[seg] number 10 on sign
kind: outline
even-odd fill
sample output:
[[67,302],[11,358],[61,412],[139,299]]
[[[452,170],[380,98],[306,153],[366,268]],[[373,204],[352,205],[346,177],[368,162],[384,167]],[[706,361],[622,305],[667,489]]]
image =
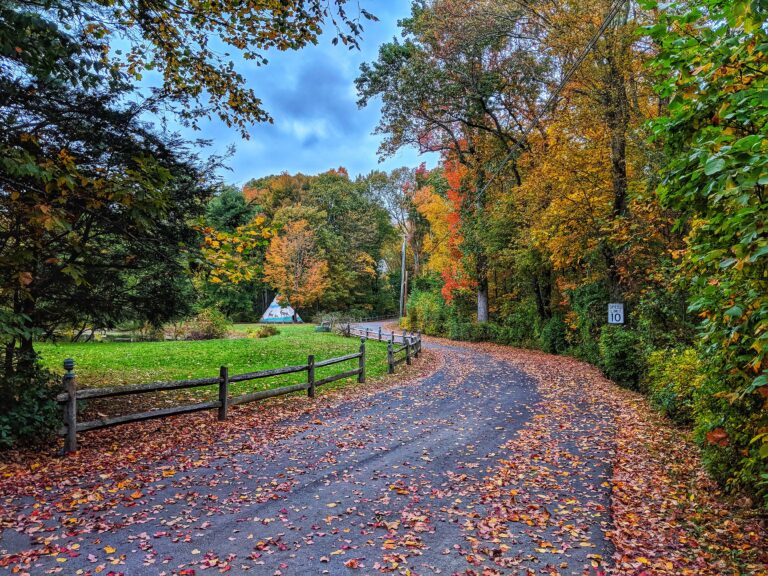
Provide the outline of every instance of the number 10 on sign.
[[624,305],[621,303],[609,303],[608,306],[608,324],[624,324]]

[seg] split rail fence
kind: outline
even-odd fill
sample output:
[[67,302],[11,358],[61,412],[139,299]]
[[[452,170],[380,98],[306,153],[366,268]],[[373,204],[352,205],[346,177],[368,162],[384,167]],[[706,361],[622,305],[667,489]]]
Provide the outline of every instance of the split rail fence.
[[[422,338],[420,333],[415,333],[404,330],[402,332],[388,331],[384,330],[381,326],[375,328],[355,326],[349,324],[343,329],[343,333],[348,336],[359,336],[365,339],[370,339],[388,342],[388,351],[387,355],[388,365],[388,373],[393,374],[397,365],[404,363],[410,365],[413,357],[418,357],[422,349]],[[395,346],[399,342],[401,346]]]
[[[58,433],[65,438],[65,453],[77,451],[77,433],[133,422],[214,409],[218,409],[218,420],[223,421],[227,419],[229,407],[305,390],[310,398],[314,398],[318,387],[341,379],[357,376],[358,383],[364,383],[366,375],[366,352],[365,339],[361,338],[359,352],[315,362],[314,355],[309,355],[306,364],[296,365],[234,375],[229,374],[227,366],[221,366],[219,376],[200,379],[160,382],[105,388],[77,389],[73,359],[64,360],[65,373],[63,380],[65,391],[57,396],[57,401],[64,407],[64,424]],[[218,399],[210,401],[82,422],[78,422],[78,401],[174,390],[199,388],[218,384]],[[229,384],[301,372],[307,372],[306,382],[233,396],[229,395]],[[356,360],[358,367],[319,379],[315,378],[315,369]]]
[[[65,391],[57,396],[57,401],[63,405],[64,423],[58,433],[65,438],[65,453],[75,452],[78,446],[77,433],[129,423],[175,415],[214,409],[218,409],[218,420],[226,421],[230,407],[306,390],[309,397],[314,399],[317,387],[342,379],[357,376],[358,383],[364,383],[366,376],[366,339],[388,340],[388,373],[394,373],[396,366],[404,362],[411,364],[411,357],[418,357],[421,351],[421,336],[407,333],[397,334],[355,327],[347,325],[345,332],[347,336],[360,335],[359,352],[316,362],[314,355],[309,355],[305,364],[232,375],[226,366],[221,366],[218,377],[121,386],[117,387],[77,389],[73,359],[64,360],[65,373],[63,381]],[[78,401],[175,390],[199,388],[218,384],[218,399],[210,401],[82,422],[78,422]],[[306,382],[232,396],[229,392],[229,384],[296,373],[307,372]],[[357,367],[319,379],[315,377],[315,369],[357,360]],[[403,345],[394,347],[398,338]]]

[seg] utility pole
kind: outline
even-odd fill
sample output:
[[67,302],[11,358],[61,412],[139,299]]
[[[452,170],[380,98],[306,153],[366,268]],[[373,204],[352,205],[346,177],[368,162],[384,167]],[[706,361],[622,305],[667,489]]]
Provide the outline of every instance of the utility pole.
[[402,318],[405,312],[405,291],[407,290],[406,281],[406,236],[404,232],[401,254],[401,281],[400,288],[399,317]]

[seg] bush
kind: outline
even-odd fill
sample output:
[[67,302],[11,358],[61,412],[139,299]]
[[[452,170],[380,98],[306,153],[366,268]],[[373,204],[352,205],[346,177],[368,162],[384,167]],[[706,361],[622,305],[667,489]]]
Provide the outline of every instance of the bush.
[[0,448],[8,448],[20,445],[40,445],[55,438],[57,428],[61,423],[61,409],[54,398],[62,390],[54,374],[35,363],[32,374],[28,375],[17,374],[5,379],[2,385],[3,390],[12,392],[12,397],[8,401],[9,408],[0,415]]
[[164,327],[156,326],[150,323],[145,323],[140,327],[139,327],[134,336],[136,340],[147,341],[163,341],[165,338],[165,331]]
[[506,301],[501,304],[498,316],[502,323],[495,328],[494,335],[494,341],[503,344],[521,347],[533,348],[538,346],[538,314],[533,301],[529,299],[522,302],[514,301]]
[[678,424],[688,425],[693,423],[696,397],[702,386],[704,378],[702,367],[695,350],[688,348],[680,350],[664,350],[651,353],[648,358],[648,371],[644,379],[644,386],[654,407],[663,412]]
[[592,282],[567,291],[571,310],[567,313],[564,319],[569,329],[566,337],[569,345],[569,354],[596,365],[600,364],[599,338],[605,321],[606,307],[609,300],[609,292],[604,282]]
[[266,325],[261,327],[257,330],[253,331],[249,330],[247,335],[251,338],[265,338],[277,335],[281,332],[274,326],[270,325]]
[[406,317],[404,327],[413,331],[419,331],[427,335],[440,336],[446,335],[448,318],[450,313],[450,308],[438,293],[432,292],[414,291],[410,296],[407,303]]
[[732,490],[745,490],[764,499],[768,507],[768,485],[764,483],[768,470],[768,452],[759,435],[768,430],[768,419],[763,398],[757,394],[738,396],[731,391],[729,381],[723,377],[716,355],[712,362],[707,358],[707,373],[696,397],[695,408],[695,429],[697,441],[701,444],[703,461],[713,476]]
[[194,340],[200,340],[217,339],[225,337],[231,328],[231,324],[224,314],[215,308],[206,308],[201,311],[192,319],[185,323],[183,332],[185,339]]
[[641,378],[644,370],[643,352],[639,335],[631,330],[623,327],[606,325],[602,328],[599,342],[600,358],[600,366],[606,376],[621,386],[634,390],[639,390]]
[[541,331],[540,338],[540,346],[543,351],[554,354],[560,354],[565,352],[567,348],[567,343],[566,338],[567,328],[563,318],[559,315],[555,315],[545,323]]
[[451,317],[448,323],[448,338],[452,340],[467,341],[470,339],[471,327],[471,322],[463,322]]

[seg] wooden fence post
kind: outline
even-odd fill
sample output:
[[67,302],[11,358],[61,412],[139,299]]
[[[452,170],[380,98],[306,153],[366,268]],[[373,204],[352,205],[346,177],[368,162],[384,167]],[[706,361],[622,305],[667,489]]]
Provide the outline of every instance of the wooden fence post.
[[219,394],[218,421],[224,421],[227,419],[228,411],[228,394],[229,380],[228,369],[225,365],[220,367]]
[[63,366],[66,371],[63,378],[63,382],[68,398],[65,407],[65,423],[67,427],[67,432],[64,449],[65,453],[72,453],[76,452],[78,448],[77,439],[77,409],[76,382],[74,370],[75,363],[73,359],[69,358],[64,361]]
[[405,339],[406,364],[411,366],[411,340],[409,337]]
[[394,364],[394,360],[393,345],[392,338],[388,343],[387,350],[388,372],[389,374],[393,374],[395,370]]
[[315,366],[314,355],[308,355],[308,382],[309,386],[308,391],[308,398],[315,398]]
[[366,352],[365,347],[365,343],[366,339],[363,337],[361,337],[360,352],[359,363],[359,367],[360,371],[358,375],[358,383],[365,383],[365,354]]
[[403,344],[406,344],[407,336],[407,331],[405,330],[403,330],[403,337],[402,335],[403,340]]
[[378,328],[378,340],[381,341],[382,341],[382,328],[380,325]]
[[367,326],[365,329],[365,338],[368,339],[369,333],[369,329]]

